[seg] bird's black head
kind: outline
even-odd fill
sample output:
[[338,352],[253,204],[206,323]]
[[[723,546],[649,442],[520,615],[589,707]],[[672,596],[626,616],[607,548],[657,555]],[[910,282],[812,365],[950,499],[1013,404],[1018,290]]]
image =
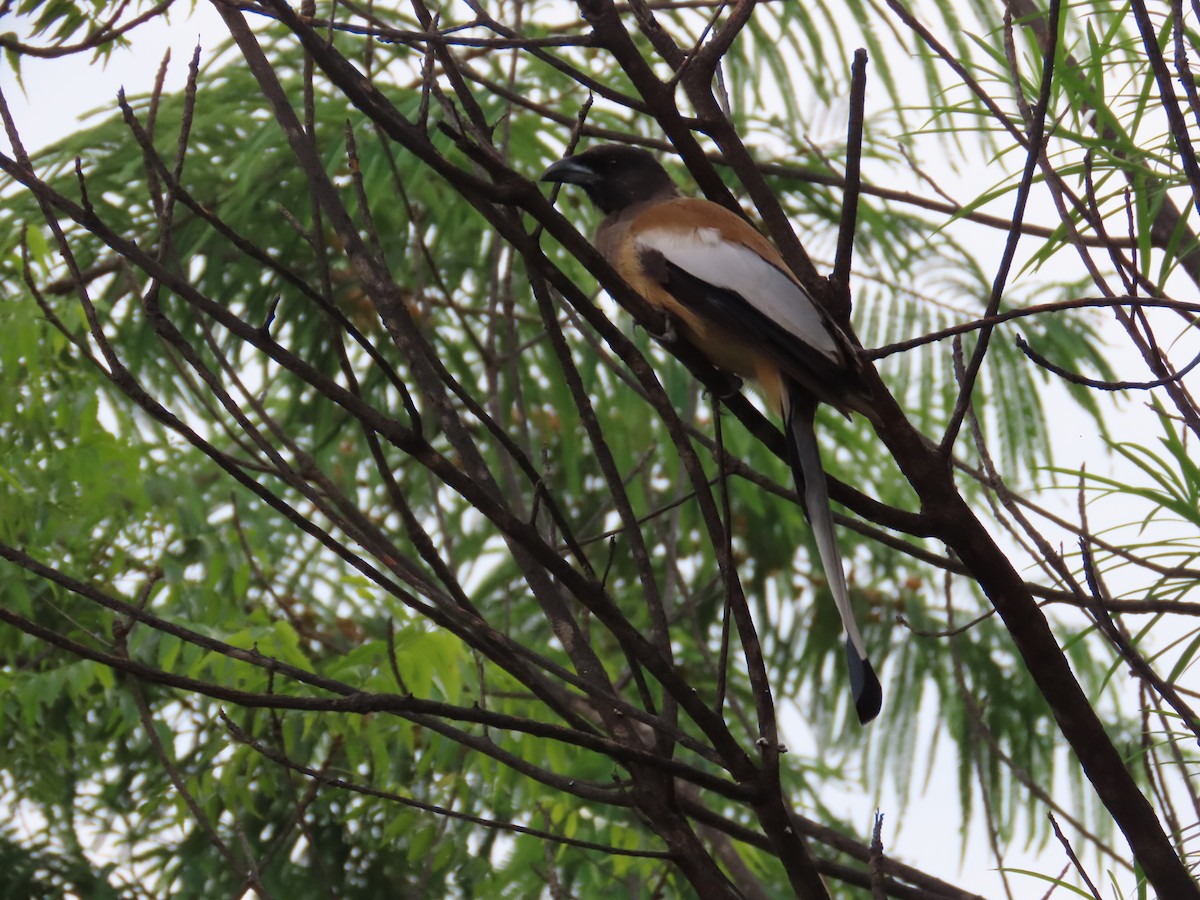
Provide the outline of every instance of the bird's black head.
[[676,187],[665,170],[649,152],[640,148],[618,144],[608,144],[592,147],[583,152],[556,162],[543,173],[541,181],[569,183],[582,186],[591,200],[607,215],[639,202],[673,196],[677,193]]

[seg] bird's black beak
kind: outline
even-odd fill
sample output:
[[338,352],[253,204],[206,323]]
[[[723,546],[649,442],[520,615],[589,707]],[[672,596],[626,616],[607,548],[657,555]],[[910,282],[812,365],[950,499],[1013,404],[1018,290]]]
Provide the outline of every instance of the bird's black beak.
[[577,161],[572,157],[568,157],[553,164],[545,170],[540,179],[544,182],[556,182],[580,185],[587,187],[596,184],[599,180],[597,173],[584,164]]

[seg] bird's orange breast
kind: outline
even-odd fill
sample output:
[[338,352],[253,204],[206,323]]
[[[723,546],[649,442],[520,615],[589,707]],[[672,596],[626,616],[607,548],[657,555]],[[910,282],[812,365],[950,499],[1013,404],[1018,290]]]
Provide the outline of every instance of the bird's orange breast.
[[772,409],[779,412],[781,404],[780,372],[777,364],[762,353],[755,345],[699,316],[682,304],[645,266],[638,243],[638,235],[653,232],[669,232],[701,244],[723,241],[748,247],[768,262],[786,271],[786,267],[775,248],[751,226],[735,214],[710,201],[688,198],[677,198],[649,206],[629,222],[610,245],[609,261],[628,283],[652,305],[668,314],[687,340],[703,353],[714,366],[743,378],[758,381]]

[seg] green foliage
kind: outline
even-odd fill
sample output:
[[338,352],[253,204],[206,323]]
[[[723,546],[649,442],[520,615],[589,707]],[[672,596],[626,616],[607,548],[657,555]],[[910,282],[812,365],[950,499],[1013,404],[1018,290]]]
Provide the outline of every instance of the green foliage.
[[[63,224],[109,343],[133,379],[200,438],[190,443],[114,388],[56,244],[32,195],[4,182],[0,235],[0,542],[193,634],[185,640],[8,564],[0,565],[3,607],[96,652],[117,653],[165,675],[151,684],[8,627],[0,628],[0,801],[34,805],[47,824],[33,840],[0,832],[0,865],[26,893],[132,896],[132,879],[88,864],[80,833],[105,834],[155,893],[232,897],[248,880],[215,846],[184,792],[231,856],[259,860],[262,888],[273,896],[542,896],[551,871],[565,896],[686,896],[687,882],[666,860],[584,849],[428,812],[403,800],[630,851],[662,851],[662,844],[628,805],[591,805],[520,770],[538,765],[566,783],[609,786],[629,774],[600,752],[470,721],[451,721],[476,742],[468,746],[436,717],[303,709],[327,678],[361,691],[558,725],[561,717],[513,674],[419,610],[453,580],[486,622],[555,667],[572,664],[502,533],[462,496],[355,419],[342,402],[201,313],[180,290],[152,285],[79,224]],[[727,479],[733,558],[759,628],[776,702],[796,704],[820,742],[820,755],[787,754],[783,771],[794,806],[843,829],[824,797],[861,767],[869,791],[890,783],[907,799],[928,761],[916,757],[923,711],[938,709],[945,738],[976,761],[958,773],[964,818],[985,798],[1001,838],[1048,839],[1045,827],[1028,824],[1025,772],[1041,785],[1069,779],[1044,702],[994,615],[949,640],[926,636],[977,618],[989,605],[960,581],[946,602],[937,570],[906,551],[842,529],[853,594],[888,685],[885,716],[866,742],[847,704],[839,625],[801,509],[780,489],[792,476],[758,440],[731,420],[721,440],[754,477]],[[644,635],[654,628],[635,551],[521,263],[477,209],[318,76],[311,91],[313,138],[338,196],[367,233],[354,178],[369,199],[374,247],[457,391],[446,401],[459,410],[475,399],[500,434],[472,410],[465,418],[497,492],[526,520],[544,527],[544,498],[553,497],[613,601]],[[764,3],[723,64],[736,119],[761,162],[780,160],[769,181],[820,267],[828,270],[843,191],[828,182],[846,147],[819,130],[842,119],[849,48],[866,43],[889,108],[870,114],[863,166],[880,183],[910,168],[902,154],[933,133],[964,157],[984,149],[1001,170],[950,215],[867,193],[860,207],[854,321],[864,345],[878,348],[979,316],[991,293],[995,259],[953,226],[1012,194],[1022,158],[926,45],[866,5]],[[415,360],[389,341],[367,286],[324,215],[248,68],[230,55],[203,68],[169,243],[159,241],[163,179],[148,176],[143,150],[117,113],[39,153],[36,170],[56,191],[82,204],[77,157],[95,213],[114,231],[160,253],[165,267],[247,324],[270,323],[270,338],[389,420],[408,423],[411,411],[397,386],[421,381]],[[554,309],[579,377],[643,531],[656,584],[667,586],[675,661],[701,696],[714,694],[726,587],[676,446],[637,385],[572,312]],[[1152,249],[1149,236],[1169,185],[1182,181],[1167,152],[1146,139],[1151,83],[1112,85],[1140,61],[1120,11],[1095,7],[1067,20],[1053,99],[1059,176],[1093,181],[1096,204],[1113,211],[1130,195],[1142,275],[1163,286],[1187,250],[1184,230]],[[529,55],[489,50],[466,63],[476,84],[502,85],[535,108],[482,88],[475,95],[512,167],[532,176],[558,156],[580,104],[579,83]],[[1005,477],[1032,479],[1050,459],[1049,380],[999,331],[974,396],[984,434]],[[1149,481],[1136,487],[1088,473],[1088,486],[1134,496],[1198,526],[1200,470],[1162,408],[1162,444],[1112,443]],[[446,131],[458,115],[422,96],[422,51],[341,32],[335,39],[409,120],[428,114],[437,149],[465,169],[469,164]],[[912,489],[864,423],[821,414],[828,471],[884,504],[912,511]],[[950,418],[961,388],[945,341],[886,358],[880,370],[921,431],[938,436]],[[993,87],[1008,81],[1000,26],[990,5],[936,2],[931,13],[971,72]],[[1063,366],[1112,378],[1093,315],[1059,312],[1021,320],[1028,342]],[[1077,297],[1090,286],[1053,268],[1073,239],[1064,225],[1036,243],[1004,298],[1007,309]],[[713,405],[687,371],[601,299],[655,369],[703,451],[712,443]],[[1132,733],[1137,710],[1120,710],[1109,681],[1112,664],[1085,627],[1061,625],[1074,668],[1117,734]],[[66,41],[91,33],[116,7],[20,3],[36,39]],[[255,23],[294,108],[306,105],[304,57],[279,25]],[[749,677],[734,666],[725,687],[732,732],[748,748],[758,739]],[[182,93],[155,100],[153,144],[170,167],[189,103]],[[657,124],[614,103],[597,102],[589,126],[659,139]],[[612,634],[597,625],[588,638],[628,699],[642,699]],[[588,47],[556,47],[556,57],[629,94],[629,80]],[[538,38],[575,30],[555,4],[525,4],[525,32]],[[737,844],[743,863],[774,892],[788,889],[783,866],[765,850]],[[418,401],[430,452],[468,471],[427,400]],[[166,676],[289,701],[294,708],[266,709],[166,682]],[[702,35],[706,18],[674,9],[660,19],[685,49]],[[154,330],[148,294],[190,347],[199,366]],[[1036,44],[1018,40],[1024,94],[1036,95]],[[352,531],[315,509],[335,494],[354,507]],[[580,264],[547,239],[545,252],[579,284],[591,285]],[[447,571],[435,571],[399,508],[423,527]],[[718,797],[711,811],[749,828],[746,806]],[[681,744],[674,757],[714,774],[709,759]],[[538,488],[520,474],[510,442],[538,469]],[[1096,395],[1079,389],[1073,397],[1104,428]],[[1164,578],[1155,593],[1181,599],[1191,587]],[[1172,679],[1195,658],[1200,638],[1178,655]],[[299,475],[290,481],[271,465],[276,450]],[[153,103],[142,95],[130,102],[144,126]],[[957,448],[968,466],[983,460],[966,439]],[[943,549],[913,537],[911,549],[927,558]],[[892,61],[901,44],[921,78]],[[561,208],[578,222],[590,215],[565,197]],[[308,773],[277,766],[268,753],[284,754]],[[222,714],[256,744],[235,741]],[[317,788],[311,772],[342,781]],[[359,154],[347,160],[347,127]]]

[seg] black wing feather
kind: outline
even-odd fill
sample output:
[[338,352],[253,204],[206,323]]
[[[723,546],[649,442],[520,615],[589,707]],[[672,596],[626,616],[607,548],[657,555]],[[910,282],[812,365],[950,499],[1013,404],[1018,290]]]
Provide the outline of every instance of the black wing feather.
[[644,269],[683,305],[700,317],[752,343],[789,375],[824,402],[844,411],[845,390],[853,383],[845,366],[832,363],[826,356],[780,326],[736,291],[716,286],[688,272],[670,261],[659,251],[648,249],[641,251],[640,261]]

